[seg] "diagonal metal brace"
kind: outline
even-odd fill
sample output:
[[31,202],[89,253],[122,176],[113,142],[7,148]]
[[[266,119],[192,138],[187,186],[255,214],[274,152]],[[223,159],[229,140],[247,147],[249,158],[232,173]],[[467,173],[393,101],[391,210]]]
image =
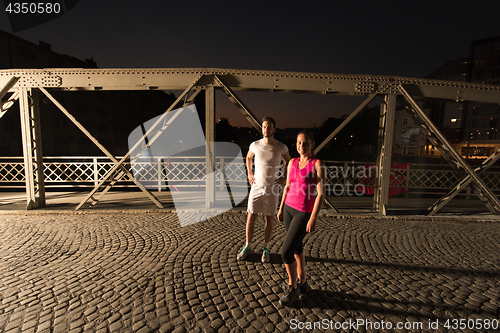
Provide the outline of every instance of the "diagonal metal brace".
[[373,93],[373,94],[369,95],[367,99],[353,112],[327,137],[314,151],[314,155],[317,155],[319,151],[345,127],[366,105],[370,103],[377,94]]
[[[440,141],[438,136],[443,137],[441,133],[435,133],[428,127],[414,110],[412,107],[405,106],[411,118],[421,127],[422,131],[427,137],[430,142],[437,148],[441,155],[450,165],[455,171],[466,178],[467,174],[461,167],[459,160],[454,157],[458,155],[450,144],[449,147],[445,147],[442,141]],[[490,212],[495,213],[495,209],[482,192],[480,192],[477,186],[471,185],[475,195],[483,202]],[[403,104],[407,101],[403,99]],[[432,122],[428,119],[427,119],[430,124]],[[446,148],[450,148],[451,146],[451,150]]]
[[1,100],[10,90],[17,82],[20,78],[18,77],[12,77],[5,85],[0,91],[0,118],[3,116],[19,97],[21,95],[20,94],[19,90],[15,91],[13,95],[7,101],[3,102],[1,102]]
[[231,88],[224,84],[220,78],[216,75],[214,75],[214,81],[221,87],[222,87],[224,92],[232,103],[235,105],[246,118],[254,128],[261,132],[261,125],[259,121],[251,111],[245,105],[232,90]]
[[[443,147],[441,143],[438,139],[418,117],[409,106],[405,106],[408,113],[415,123],[419,125],[422,131],[427,137],[430,142],[437,148],[441,155],[450,165],[455,171],[464,177],[471,178],[460,167],[459,163],[451,157],[451,152]],[[441,208],[452,199],[455,195],[448,197],[452,192],[450,192],[431,206],[428,210],[432,211],[428,215],[433,215]],[[484,203],[490,212],[494,213],[496,211],[491,204],[486,200],[475,186],[473,186],[473,190],[475,195]],[[477,168],[473,171],[477,172]]]
[[20,78],[21,77],[17,77],[13,76],[15,77],[11,77],[8,82],[4,85],[0,91],[0,100],[3,98],[18,81]]
[[[427,216],[431,216],[438,212],[441,208],[468,186],[472,181],[471,177],[468,174],[458,185],[447,194],[441,198],[429,208],[430,212]],[[500,149],[499,149],[490,156],[478,167],[473,170],[478,174],[480,174],[497,162],[500,158]]]
[[484,203],[488,203],[487,208],[489,204],[495,213],[500,213],[500,202],[496,196],[491,191],[482,180],[461,156],[457,152],[440,132],[432,122],[418,105],[403,87],[402,85],[398,85],[399,90],[406,100],[411,106],[412,109],[427,128],[442,144],[444,149],[450,154],[456,164],[451,166],[456,166],[461,173],[463,172],[470,177],[474,185],[478,192],[477,195]]
[[[163,122],[161,130],[156,133],[154,137],[149,140],[147,146],[148,147],[155,141],[175,118],[176,116],[172,117],[167,123],[164,122],[167,114],[175,108],[176,106],[199,81],[204,75],[200,75],[192,82],[176,100],[151,127],[135,145],[124,155],[120,161],[114,161],[115,164],[102,179],[99,184],[95,186],[93,190],[88,194],[76,208],[75,210],[77,210],[83,206],[111,177],[119,168],[123,168],[123,164],[125,161],[138,146],[142,144],[143,140],[146,138]],[[118,177],[114,178],[111,185],[121,178],[122,174],[119,174]],[[135,180],[136,179],[132,176],[135,183],[141,188],[140,182]],[[163,208],[163,205],[158,201],[157,207]],[[109,190],[109,184],[105,191]]]
[[[92,136],[85,128],[85,127],[78,122],[53,96],[42,87],[39,87],[39,90],[43,92],[77,127],[109,158],[116,164],[118,161],[106,148],[99,143],[97,139]],[[131,181],[133,181],[157,206],[159,205],[163,207],[156,197],[150,192],[146,189],[137,181],[134,178],[130,171],[123,166],[121,166],[121,170],[123,175],[127,175]],[[79,207],[75,208],[78,209]]]

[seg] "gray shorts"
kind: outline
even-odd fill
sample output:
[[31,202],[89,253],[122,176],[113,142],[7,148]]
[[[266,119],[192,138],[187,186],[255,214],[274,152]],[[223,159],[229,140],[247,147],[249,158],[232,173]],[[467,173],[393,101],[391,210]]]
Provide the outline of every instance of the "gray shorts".
[[249,213],[256,214],[261,213],[267,216],[273,216],[277,215],[279,196],[281,186],[278,184],[269,185],[265,186],[253,184],[251,188],[248,200],[248,206],[247,210]]

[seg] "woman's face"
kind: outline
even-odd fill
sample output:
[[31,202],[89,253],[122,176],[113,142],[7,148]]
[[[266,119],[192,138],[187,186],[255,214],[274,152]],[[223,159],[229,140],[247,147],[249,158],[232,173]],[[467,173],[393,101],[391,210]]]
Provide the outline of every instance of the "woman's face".
[[307,135],[303,134],[299,134],[297,137],[297,150],[300,155],[310,155],[312,150],[314,146],[314,142],[311,142],[311,141]]

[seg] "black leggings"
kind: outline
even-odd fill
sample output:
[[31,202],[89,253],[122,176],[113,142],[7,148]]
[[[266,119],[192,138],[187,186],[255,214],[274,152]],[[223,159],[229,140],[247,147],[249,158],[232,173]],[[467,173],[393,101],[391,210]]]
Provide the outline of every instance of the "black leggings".
[[283,260],[285,264],[291,264],[296,261],[294,255],[298,255],[303,253],[303,247],[302,242],[307,233],[306,230],[307,223],[311,215],[311,213],[302,212],[291,207],[285,204],[283,216],[286,230],[286,234],[281,253]]

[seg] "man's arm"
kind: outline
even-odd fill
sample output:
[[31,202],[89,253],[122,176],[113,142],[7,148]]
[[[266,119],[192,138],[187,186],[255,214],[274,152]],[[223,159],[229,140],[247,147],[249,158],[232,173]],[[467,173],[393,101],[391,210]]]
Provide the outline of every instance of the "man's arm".
[[255,155],[256,154],[249,150],[246,157],[246,163],[248,178],[250,185],[256,184],[255,183],[255,178],[252,170],[253,160],[253,159]]

